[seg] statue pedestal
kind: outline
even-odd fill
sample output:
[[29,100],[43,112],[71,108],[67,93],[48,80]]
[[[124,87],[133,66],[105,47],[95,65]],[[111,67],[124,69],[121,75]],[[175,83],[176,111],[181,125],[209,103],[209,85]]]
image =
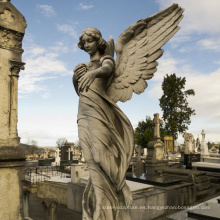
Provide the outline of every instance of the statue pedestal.
[[147,150],[148,148],[148,153],[147,157],[145,161],[145,168],[147,176],[150,175],[150,176],[154,175],[158,175],[157,171],[168,166],[168,161],[163,159],[164,153],[164,144],[160,139],[156,139],[154,140],[149,142],[148,145]]
[[23,153],[22,148],[18,147],[0,147],[0,199],[1,197],[0,204],[1,210],[0,215],[0,219],[14,219],[19,220],[23,219],[23,204],[22,200],[23,196],[23,187],[22,180],[24,180],[24,175],[25,157]]

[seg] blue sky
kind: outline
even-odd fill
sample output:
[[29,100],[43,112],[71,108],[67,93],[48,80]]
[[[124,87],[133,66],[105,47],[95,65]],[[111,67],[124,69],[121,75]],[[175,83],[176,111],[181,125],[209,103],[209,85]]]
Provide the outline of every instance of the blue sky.
[[[142,0],[138,1],[128,0],[115,0],[109,1],[97,0],[89,1],[67,0],[63,1],[53,0],[11,0],[12,4],[25,16],[28,25],[23,42],[23,60],[26,64],[25,70],[20,72],[19,85],[18,114],[18,131],[22,143],[27,143],[31,140],[36,140],[40,146],[55,146],[58,138],[64,137],[71,141],[77,141],[77,121],[78,97],[75,93],[72,83],[73,68],[79,63],[89,62],[89,55],[77,48],[78,39],[82,30],[87,27],[97,27],[107,41],[110,35],[116,40],[123,30],[138,20],[152,15],[169,6],[174,2],[185,8],[184,18],[180,24],[181,30],[163,47],[165,51],[163,57],[159,59],[159,66],[154,78],[147,82],[149,86],[142,95],[133,95],[132,100],[118,104],[128,117],[135,128],[140,120],[145,119],[147,114],[152,117],[154,113],[158,113],[162,116],[158,100],[162,94],[161,85],[164,75],[174,73],[180,77],[187,77],[186,89],[194,89],[197,94],[189,99],[189,105],[196,110],[196,116],[192,116],[192,122],[187,132],[192,133],[196,139],[199,135],[201,141],[201,130],[205,129],[207,141],[220,142],[220,43],[220,0],[209,0]],[[183,144],[183,139],[180,135],[178,142]]]

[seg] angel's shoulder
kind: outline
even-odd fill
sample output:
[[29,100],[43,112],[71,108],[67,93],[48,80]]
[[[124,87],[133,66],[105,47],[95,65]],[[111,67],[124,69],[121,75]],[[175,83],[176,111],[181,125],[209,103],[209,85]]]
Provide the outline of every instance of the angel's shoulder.
[[104,55],[106,56],[103,56],[100,60],[101,65],[105,60],[110,60],[114,63],[112,64],[115,64],[115,61],[113,57],[109,55]]

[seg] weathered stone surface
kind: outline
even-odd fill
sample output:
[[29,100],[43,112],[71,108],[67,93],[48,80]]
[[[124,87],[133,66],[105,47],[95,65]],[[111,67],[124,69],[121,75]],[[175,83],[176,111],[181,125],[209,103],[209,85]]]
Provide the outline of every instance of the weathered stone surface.
[[2,161],[11,160],[25,160],[25,158],[26,158],[22,147],[18,146],[13,147],[9,146],[3,146],[5,147],[0,147],[0,165]]
[[63,205],[67,205],[67,185],[65,184],[60,183],[46,182],[39,182],[38,186],[38,190],[37,195],[38,193],[38,197],[43,199],[45,198],[52,199],[56,199],[59,204]]
[[23,168],[10,168],[12,169],[6,168],[0,168],[0,211],[0,219],[9,220],[19,220],[23,219],[22,204],[22,190],[20,182],[21,179],[24,179],[23,172]]
[[4,29],[9,29],[23,34],[25,33],[25,29],[27,26],[26,20],[25,19],[23,15],[7,0],[8,1],[3,1],[1,0],[0,3],[0,26],[6,28]]
[[184,139],[185,150],[184,152],[185,154],[189,154],[194,151],[195,151],[195,145],[193,143],[195,142],[194,137],[191,133],[187,133],[185,131],[183,135]]
[[0,1],[0,147],[5,146],[19,146],[20,140],[18,136],[17,127],[17,101],[18,81],[19,73],[20,69],[24,69],[24,64],[21,56],[23,52],[22,45],[22,41],[25,31],[26,23],[24,18],[18,10],[8,1]]
[[24,17],[21,14],[8,0],[1,0],[0,3],[0,199],[0,219],[9,220],[19,220],[24,218],[22,196],[23,198],[22,181],[24,178],[24,174],[25,156],[22,148],[19,147],[20,141],[17,130],[17,101],[18,83],[19,71],[25,67],[21,60],[21,56],[23,52],[22,45],[22,40],[24,35],[26,24]]
[[58,220],[57,217],[57,211],[58,201],[55,199],[49,199],[45,198],[42,203],[42,204],[44,208],[44,220]]

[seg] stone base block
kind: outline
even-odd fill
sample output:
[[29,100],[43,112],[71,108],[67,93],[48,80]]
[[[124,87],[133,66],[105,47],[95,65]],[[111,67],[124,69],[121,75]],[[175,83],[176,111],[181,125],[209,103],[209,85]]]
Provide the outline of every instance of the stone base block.
[[14,137],[16,138],[1,139],[0,140],[0,147],[4,146],[8,146],[12,147],[15,146],[19,146],[20,144],[20,137]]
[[[19,146],[0,146],[0,165],[1,163],[1,162],[6,161],[25,161],[25,155],[23,149],[23,148],[18,145]],[[1,164],[0,166],[1,168]]]
[[12,167],[8,166],[11,168],[4,168],[0,167],[0,205],[1,209],[0,214],[0,219],[9,220],[22,220],[23,218],[23,213],[22,192],[23,194],[22,188],[22,184],[21,180],[23,179],[24,172],[24,168],[22,167]]
[[146,160],[145,163],[145,170],[147,175],[154,175],[158,174],[158,171],[164,168],[168,167],[168,162],[167,160],[151,161]]

